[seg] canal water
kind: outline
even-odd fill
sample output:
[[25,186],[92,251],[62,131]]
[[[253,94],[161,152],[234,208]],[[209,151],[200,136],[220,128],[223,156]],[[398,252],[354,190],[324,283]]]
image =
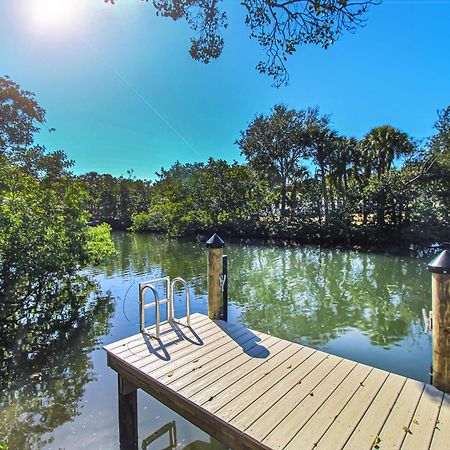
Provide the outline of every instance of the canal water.
[[[431,356],[431,339],[421,328],[421,307],[430,308],[431,295],[430,278],[425,259],[313,247],[277,248],[261,245],[228,244],[225,249],[229,259],[229,322],[237,322],[254,329],[423,381],[428,381]],[[74,342],[68,342],[54,357],[50,371],[29,375],[30,386],[0,411],[3,434],[7,436],[11,448],[25,448],[68,449],[117,449],[117,376],[106,364],[106,356],[101,346],[138,332],[138,282],[164,276],[185,278],[191,286],[192,312],[207,313],[206,286],[206,252],[201,243],[170,239],[157,235],[114,233],[117,254],[105,266],[92,268],[89,272],[99,283],[103,292],[110,291],[115,307],[104,320],[109,321],[110,327],[93,326]],[[139,392],[138,398],[140,447],[147,449],[177,448],[196,449],[222,449],[222,445],[145,393]],[[180,316],[185,311],[181,291],[176,297],[176,311]]]

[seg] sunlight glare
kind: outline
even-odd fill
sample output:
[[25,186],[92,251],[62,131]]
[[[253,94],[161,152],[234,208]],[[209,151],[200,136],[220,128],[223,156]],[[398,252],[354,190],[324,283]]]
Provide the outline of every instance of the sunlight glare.
[[33,0],[31,4],[31,18],[35,26],[42,29],[53,29],[57,28],[60,29],[68,26],[74,17],[75,13],[77,12],[75,7],[76,3],[72,0]]

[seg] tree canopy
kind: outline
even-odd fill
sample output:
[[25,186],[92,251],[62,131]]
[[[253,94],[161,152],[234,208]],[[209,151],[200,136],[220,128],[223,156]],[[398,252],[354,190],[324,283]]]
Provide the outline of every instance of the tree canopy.
[[[275,86],[286,84],[289,78],[286,64],[287,58],[295,52],[301,45],[312,44],[327,48],[346,32],[353,32],[365,23],[365,16],[370,6],[380,4],[381,0],[242,0],[241,4],[245,9],[245,24],[250,28],[250,37],[257,40],[266,56],[257,65],[257,69],[273,78]],[[223,31],[228,25],[227,14],[222,9],[222,0],[152,0],[157,14],[175,21],[184,18],[194,33],[189,52],[193,59],[206,63],[221,56],[224,45]],[[114,4],[117,0],[105,0],[105,2]]]
[[0,346],[1,355],[7,369],[13,362],[14,355],[24,349],[21,345],[30,345],[30,334],[49,331],[53,320],[62,322],[70,317],[81,318],[88,301],[88,280],[79,276],[78,271],[89,264],[95,264],[114,251],[109,224],[91,228],[87,225],[90,215],[88,209],[89,195],[81,182],[70,171],[72,164],[62,151],[47,152],[45,148],[35,143],[35,135],[45,122],[45,112],[38,104],[32,94],[7,78],[0,78],[0,228],[0,317],[2,342],[14,342],[16,353]]
[[436,242],[443,244],[450,242],[448,189],[450,108],[440,111],[435,126],[436,133],[425,143],[420,145],[404,132],[390,125],[375,126],[361,139],[341,135],[332,127],[330,117],[320,113],[317,107],[299,110],[276,104],[269,114],[258,114],[242,133],[237,143],[248,164],[241,165],[211,160],[206,164],[176,164],[169,170],[161,170],[159,178],[150,188],[149,204],[147,211],[134,215],[132,229],[160,231],[176,235],[208,233],[213,230],[233,236],[259,237],[301,242],[372,246],[392,246],[429,245]]

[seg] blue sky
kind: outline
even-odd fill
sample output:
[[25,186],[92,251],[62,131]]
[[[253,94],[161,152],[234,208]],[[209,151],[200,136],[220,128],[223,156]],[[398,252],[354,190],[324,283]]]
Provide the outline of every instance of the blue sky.
[[48,126],[56,128],[56,133],[43,132],[40,139],[50,149],[62,149],[76,162],[74,172],[98,171],[120,175],[133,168],[138,177],[151,179],[161,166],[168,167],[178,159],[182,162],[204,161],[209,157],[241,160],[235,141],[256,113],[268,112],[275,103],[281,102],[296,108],[319,106],[322,112],[331,114],[334,127],[343,134],[361,137],[374,126],[387,123],[400,128],[418,139],[430,135],[437,110],[450,104],[450,0],[388,0],[370,10],[366,27],[344,37],[327,50],[311,46],[302,47],[288,62],[290,85],[279,89],[273,88],[271,79],[254,70],[263,53],[257,43],[249,38],[249,31],[243,23],[244,11],[238,0],[224,0],[223,7],[228,13],[230,27],[224,33],[225,47],[222,57],[208,65],[193,61],[188,54],[190,31],[186,24],[155,16],[153,5],[137,0],[118,0],[116,5],[105,4],[103,0],[56,0],[63,4],[60,17],[47,17],[35,9],[40,0],[0,0],[0,74],[9,76],[36,94],[40,104],[46,108]]

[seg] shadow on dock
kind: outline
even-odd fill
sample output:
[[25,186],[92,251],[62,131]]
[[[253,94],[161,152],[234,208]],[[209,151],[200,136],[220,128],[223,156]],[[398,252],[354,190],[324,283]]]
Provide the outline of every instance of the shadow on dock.
[[270,354],[269,350],[264,346],[259,343],[263,340],[251,331],[247,329],[247,330],[244,334],[236,336],[232,329],[229,328],[228,322],[216,321],[216,325],[225,333],[239,345],[246,354],[252,357],[257,358],[267,358]]
[[[144,341],[147,347],[148,352],[155,355],[155,356],[164,361],[171,361],[171,356],[168,350],[169,347],[181,341],[187,341],[194,345],[199,346],[203,345],[203,341],[193,328],[191,326],[187,327],[181,326],[177,323],[171,323],[171,328],[166,330],[161,333],[160,338],[155,338],[143,333],[142,333]],[[175,332],[176,338],[166,342],[163,341],[164,337],[171,332]],[[131,353],[135,354],[132,348],[127,348]],[[188,330],[192,336],[187,335]],[[139,351],[140,354],[143,351]]]

